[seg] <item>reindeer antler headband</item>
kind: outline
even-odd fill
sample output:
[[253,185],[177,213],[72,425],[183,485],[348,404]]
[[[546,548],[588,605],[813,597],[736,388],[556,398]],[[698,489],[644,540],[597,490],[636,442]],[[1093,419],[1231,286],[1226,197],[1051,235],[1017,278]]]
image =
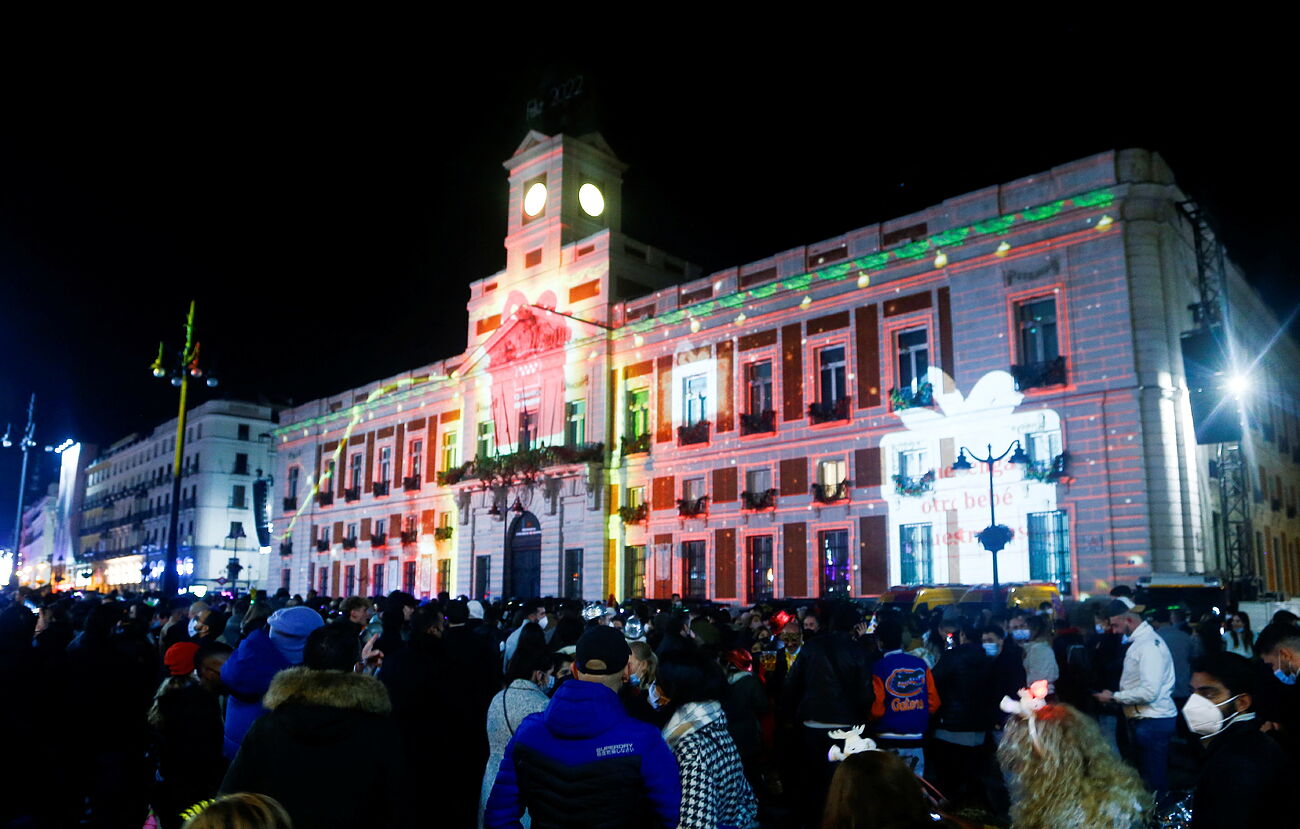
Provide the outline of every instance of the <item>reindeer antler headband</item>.
[[837,762],[844,760],[850,755],[862,752],[879,750],[874,740],[861,737],[866,725],[860,725],[848,730],[837,729],[829,732],[828,736],[837,740],[844,740],[844,746],[833,745],[828,753],[828,761]]

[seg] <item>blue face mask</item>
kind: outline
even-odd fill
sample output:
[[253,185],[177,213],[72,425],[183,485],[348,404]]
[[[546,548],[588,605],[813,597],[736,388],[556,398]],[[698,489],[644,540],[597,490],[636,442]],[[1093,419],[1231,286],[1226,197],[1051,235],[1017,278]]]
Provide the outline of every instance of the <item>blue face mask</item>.
[[1297,673],[1288,673],[1278,668],[1274,673],[1278,680],[1284,684],[1290,686],[1295,685],[1297,681]]
[[1026,641],[1030,639],[1030,631],[1027,629],[1017,629],[1012,631],[1013,637],[1018,641]]
[[637,674],[632,674],[629,679],[629,683],[634,687],[638,687],[641,683],[641,677]]
[[1131,639],[1131,634],[1125,633],[1121,639],[1121,644],[1126,645],[1130,643]]
[[999,647],[997,643],[984,642],[982,645],[986,654],[991,657],[997,657],[999,654]]
[[661,707],[657,691],[656,683],[652,682],[646,687],[647,700],[653,710],[659,710]]
[[554,691],[556,680],[555,676],[552,674],[546,674],[546,678],[542,690],[549,695]]

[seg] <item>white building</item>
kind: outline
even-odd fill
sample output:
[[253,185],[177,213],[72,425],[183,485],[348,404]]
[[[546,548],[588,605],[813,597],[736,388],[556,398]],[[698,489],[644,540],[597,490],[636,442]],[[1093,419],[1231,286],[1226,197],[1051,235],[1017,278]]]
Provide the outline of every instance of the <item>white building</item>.
[[[189,411],[183,457],[178,537],[182,587],[198,584],[216,588],[227,575],[228,564],[236,557],[243,568],[238,580],[253,587],[267,587],[266,549],[259,548],[255,531],[253,488],[258,477],[272,475],[273,449],[269,434],[274,425],[271,407],[236,401],[210,401]],[[172,493],[172,472],[177,421],[174,417],[145,435],[132,434],[114,443],[98,458],[87,465],[78,562],[72,573],[73,588],[158,587],[163,570]]]
[[47,494],[39,498],[24,510],[22,520],[20,550],[20,559],[22,563],[19,574],[19,582],[39,587],[49,584],[52,578],[51,568],[54,548],[55,515],[58,487],[51,484]]

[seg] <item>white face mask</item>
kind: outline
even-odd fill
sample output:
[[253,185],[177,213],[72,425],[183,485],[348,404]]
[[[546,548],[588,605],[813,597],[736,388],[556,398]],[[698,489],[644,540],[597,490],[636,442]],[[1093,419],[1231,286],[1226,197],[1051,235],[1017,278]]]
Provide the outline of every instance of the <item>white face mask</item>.
[[194,618],[191,618],[188,623],[188,627],[187,628],[189,637],[193,638],[197,636],[198,628],[198,620]]
[[1216,704],[1200,694],[1193,694],[1184,705],[1183,716],[1190,730],[1203,738],[1216,735],[1229,726],[1242,712],[1235,712],[1225,719],[1221,707],[1236,699],[1241,695],[1234,696],[1220,704]]
[[646,694],[647,700],[653,710],[659,710],[661,706],[657,689],[657,684],[653,682],[646,687]]
[[544,676],[544,680],[539,687],[548,695],[553,692],[556,683],[556,679],[554,675],[548,673]]

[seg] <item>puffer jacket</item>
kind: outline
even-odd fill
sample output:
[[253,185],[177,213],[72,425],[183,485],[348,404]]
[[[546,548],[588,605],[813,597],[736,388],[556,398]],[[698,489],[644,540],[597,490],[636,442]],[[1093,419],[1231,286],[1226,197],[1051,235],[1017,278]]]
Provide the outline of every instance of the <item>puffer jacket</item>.
[[249,730],[223,782],[221,792],[256,792],[272,796],[286,808],[296,829],[349,826],[400,827],[417,825],[412,807],[412,788],[408,782],[397,728],[389,717],[391,706],[387,691],[376,678],[362,674],[296,667],[278,673],[264,697],[268,713],[257,720]]
[[224,738],[224,753],[227,759],[233,759],[245,734],[256,719],[265,712],[262,700],[274,677],[281,670],[291,667],[290,661],[275,647],[265,627],[248,635],[225,662],[221,671],[222,682],[230,692],[227,704]]
[[941,729],[962,732],[980,732],[992,727],[997,708],[989,689],[993,686],[993,660],[985,654],[980,643],[969,642],[944,652],[933,670],[933,676],[941,702],[937,715],[936,726]]
[[846,633],[834,632],[812,638],[803,645],[785,681],[782,704],[784,715],[797,721],[850,726],[869,722],[874,698],[872,675],[865,650]]
[[487,829],[516,829],[526,808],[534,829],[581,826],[591,829],[614,829],[622,827],[677,827],[682,793],[677,764],[658,729],[628,717],[616,693],[599,683],[571,679],[557,689],[546,711],[525,717],[506,749],[483,817]]

